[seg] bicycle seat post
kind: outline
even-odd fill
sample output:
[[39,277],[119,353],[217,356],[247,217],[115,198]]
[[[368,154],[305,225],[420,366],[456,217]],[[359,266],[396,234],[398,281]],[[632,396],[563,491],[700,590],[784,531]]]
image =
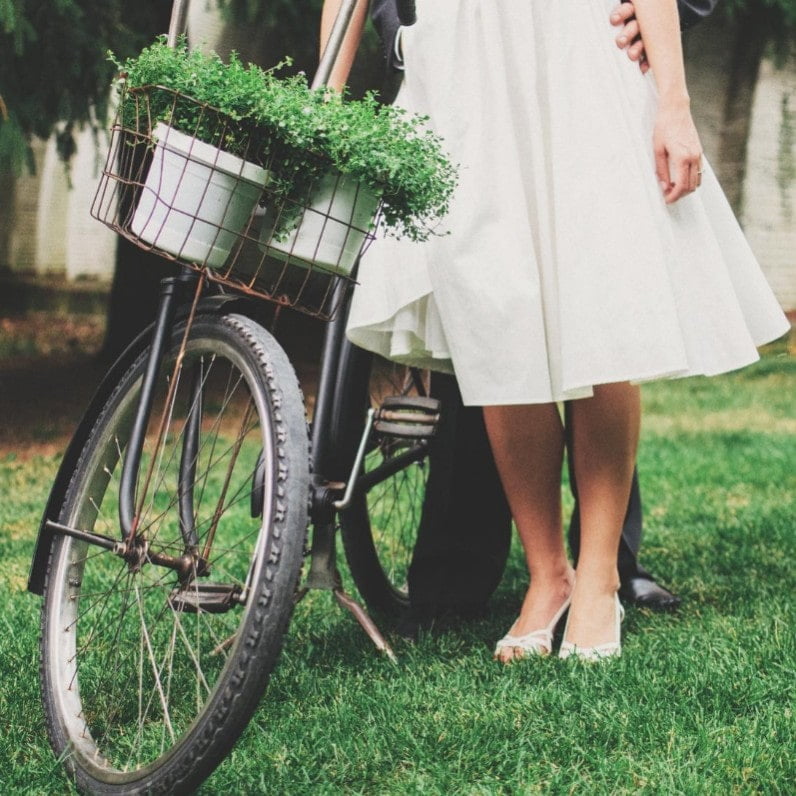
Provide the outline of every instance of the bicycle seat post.
[[189,0],[173,0],[172,11],[167,40],[168,45],[173,48],[176,47],[179,36],[185,32],[187,27],[187,18],[189,7]]
[[327,85],[341,50],[343,42],[348,31],[358,0],[343,0],[340,7],[318,67],[311,85],[314,90]]

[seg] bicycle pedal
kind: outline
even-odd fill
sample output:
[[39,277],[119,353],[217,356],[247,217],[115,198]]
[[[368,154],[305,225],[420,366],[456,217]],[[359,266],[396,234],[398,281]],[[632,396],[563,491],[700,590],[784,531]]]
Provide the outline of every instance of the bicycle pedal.
[[230,584],[194,581],[186,587],[175,587],[168,598],[170,607],[177,612],[194,613],[223,613],[228,611],[239,604],[240,590],[239,586]]
[[373,427],[376,432],[382,435],[401,438],[416,439],[429,438],[435,436],[440,416],[440,401],[433,398],[417,396],[392,396],[384,399],[375,414]]

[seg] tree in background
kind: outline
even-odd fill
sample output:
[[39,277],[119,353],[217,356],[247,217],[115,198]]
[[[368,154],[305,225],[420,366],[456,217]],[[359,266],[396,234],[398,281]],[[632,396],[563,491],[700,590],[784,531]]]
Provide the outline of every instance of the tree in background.
[[57,129],[59,150],[65,161],[74,152],[74,129],[88,123],[104,123],[113,68],[106,58],[109,47],[121,53],[132,53],[157,31],[163,29],[164,3],[157,0],[140,0],[133,4],[120,0],[0,0],[0,97],[2,112],[0,119],[0,171],[18,173],[26,164],[33,169],[29,143],[34,135],[46,139]]
[[[7,207],[12,203],[13,182],[8,176],[31,164],[30,141],[34,135],[44,139],[57,131],[60,154],[67,160],[74,148],[73,130],[89,122],[105,128],[108,93],[113,67],[105,56],[110,48],[122,57],[137,50],[167,28],[171,4],[165,0],[0,0],[0,202]],[[781,56],[787,54],[796,34],[796,0],[721,0],[724,12],[732,22],[730,82],[719,161],[719,176],[736,208],[740,205],[754,90],[764,53],[772,44]],[[317,31],[321,0],[216,0],[230,17],[247,28],[239,48],[244,59],[259,60],[260,53],[269,53],[269,65],[291,54],[296,68],[311,72],[316,61]],[[111,358],[153,316],[157,282],[164,272],[164,262],[120,240],[104,354]],[[366,59],[354,77],[357,94],[372,84],[371,75],[378,75],[376,48],[371,38]]]
[[731,38],[728,42],[729,60],[729,87],[725,102],[724,121],[716,166],[718,177],[730,202],[737,213],[742,211],[742,194],[747,168],[747,148],[751,129],[754,93],[764,56],[772,50],[782,64],[791,53],[796,35],[796,0],[721,0],[725,16],[731,21]]
[[[73,130],[87,124],[105,125],[113,66],[107,59],[108,49],[123,57],[133,54],[167,28],[171,4],[163,0],[138,0],[134,3],[117,0],[0,0],[0,171],[18,173],[26,164],[33,169],[29,143],[34,136],[46,139],[57,132],[60,155],[67,161],[74,150]],[[259,53],[272,52],[272,64],[291,54],[298,69],[310,71],[314,65],[321,0],[217,0],[232,19],[247,27],[245,59],[260,60]],[[257,43],[268,43],[258,49]]]

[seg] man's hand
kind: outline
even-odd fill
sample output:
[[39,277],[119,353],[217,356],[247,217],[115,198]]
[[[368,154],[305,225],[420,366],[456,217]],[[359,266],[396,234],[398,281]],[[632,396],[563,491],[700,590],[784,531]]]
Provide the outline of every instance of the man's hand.
[[635,9],[632,2],[622,2],[611,14],[611,23],[620,28],[616,41],[618,47],[627,51],[628,57],[639,64],[642,73],[646,73],[649,69],[649,64],[646,59],[644,44],[640,35],[640,29],[635,17]]

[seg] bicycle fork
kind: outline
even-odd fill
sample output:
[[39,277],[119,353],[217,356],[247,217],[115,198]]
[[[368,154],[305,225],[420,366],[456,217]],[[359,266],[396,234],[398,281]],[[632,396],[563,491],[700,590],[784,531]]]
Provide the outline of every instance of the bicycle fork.
[[53,532],[78,539],[111,551],[126,561],[133,572],[148,562],[175,570],[182,581],[205,573],[206,561],[198,555],[193,510],[193,491],[192,486],[198,447],[201,399],[201,379],[198,373],[193,374],[191,394],[192,404],[182,445],[179,478],[179,521],[186,552],[178,557],[151,550],[146,540],[138,531],[145,499],[153,474],[155,461],[150,462],[141,489],[137,490],[144,444],[153,409],[157,380],[173,330],[180,286],[195,284],[195,292],[184,335],[177,358],[157,436],[156,449],[162,440],[168,418],[168,408],[173,400],[178,380],[176,374],[181,366],[190,329],[204,285],[204,276],[184,268],[181,276],[162,279],[156,320],[130,436],[125,451],[119,490],[119,516],[121,540],[69,527],[49,520],[45,525]]

